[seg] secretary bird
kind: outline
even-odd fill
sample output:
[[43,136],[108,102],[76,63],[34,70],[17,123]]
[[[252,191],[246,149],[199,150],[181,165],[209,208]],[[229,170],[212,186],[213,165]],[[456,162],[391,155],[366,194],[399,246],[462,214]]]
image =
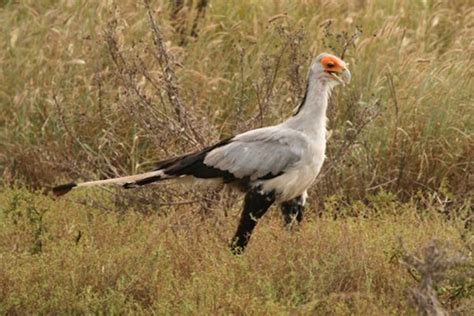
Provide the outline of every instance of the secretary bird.
[[65,194],[74,188],[110,184],[115,184],[127,189],[170,179],[182,180],[186,178],[217,181],[231,185],[245,193],[243,210],[237,230],[231,242],[232,253],[238,254],[243,252],[258,221],[274,202],[279,203],[287,226],[294,221],[301,222],[303,215],[303,209],[307,196],[307,190],[315,180],[322,166],[325,157],[326,139],[326,114],[329,96],[333,88],[339,84],[350,83],[351,75],[344,61],[334,55],[323,53],[316,58],[310,66],[305,95],[293,116],[278,125],[255,129],[223,140],[214,145],[195,152],[159,162],[154,170],[140,174],[104,180],[65,184],[53,188],[53,193],[57,196]]

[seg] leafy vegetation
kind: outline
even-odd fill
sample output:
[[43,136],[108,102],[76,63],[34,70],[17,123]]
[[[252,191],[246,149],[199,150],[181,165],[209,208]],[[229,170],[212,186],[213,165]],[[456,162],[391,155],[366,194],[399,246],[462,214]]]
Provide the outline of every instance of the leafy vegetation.
[[[446,252],[440,259],[445,260],[472,251],[473,239],[463,235],[465,222],[459,218],[448,220],[438,212],[438,204],[418,206],[411,203],[400,203],[380,195],[371,208],[358,205],[336,210],[334,203],[328,203],[323,217],[309,217],[299,229],[289,233],[282,226],[282,221],[274,210],[262,220],[245,255],[236,258],[226,247],[237,220],[238,210],[234,208],[228,216],[218,212],[212,218],[199,216],[190,206],[166,215],[155,214],[144,215],[137,212],[117,213],[110,195],[89,190],[71,193],[70,197],[58,201],[23,189],[3,189],[0,200],[0,312],[12,314],[37,313],[114,313],[203,314],[272,314],[276,313],[377,315],[384,314],[412,314],[415,310],[410,300],[409,289],[416,290],[421,276],[417,270],[403,263],[407,254],[418,253],[434,239],[440,241],[439,249]],[[435,282],[435,291],[446,309],[466,316],[473,307],[473,257],[467,257],[463,265],[450,267],[442,278]],[[30,209],[43,210],[42,233],[38,234],[38,220]],[[91,199],[107,200],[105,211],[88,204]],[[362,216],[333,219],[340,213],[356,212]],[[383,214],[376,213],[378,208],[386,210]],[[37,250],[38,241],[43,247]]]

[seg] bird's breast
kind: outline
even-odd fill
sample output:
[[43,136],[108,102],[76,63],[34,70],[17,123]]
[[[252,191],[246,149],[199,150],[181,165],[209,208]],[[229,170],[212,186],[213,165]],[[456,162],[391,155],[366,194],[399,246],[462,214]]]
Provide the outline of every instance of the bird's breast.
[[262,181],[259,183],[264,191],[274,191],[276,194],[276,198],[277,202],[282,202],[290,200],[299,196],[309,188],[314,182],[321,169],[325,155],[325,145],[310,143],[300,161],[289,168],[281,175],[272,179]]

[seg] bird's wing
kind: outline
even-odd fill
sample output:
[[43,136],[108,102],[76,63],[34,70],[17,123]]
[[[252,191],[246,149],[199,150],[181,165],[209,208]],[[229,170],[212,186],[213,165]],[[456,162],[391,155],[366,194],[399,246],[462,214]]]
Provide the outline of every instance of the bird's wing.
[[208,152],[204,160],[204,164],[211,167],[231,173],[234,177],[242,179],[248,177],[252,180],[272,178],[281,174],[301,159],[308,144],[305,136],[299,132],[279,126],[271,127],[254,130],[235,136],[229,143],[214,149]]
[[185,176],[192,176],[196,178],[206,179],[219,178],[226,182],[242,179],[247,180],[270,179],[283,173],[290,167],[299,161],[303,155],[308,143],[305,136],[299,132],[279,126],[274,126],[250,131],[222,141],[214,145],[199,151],[159,162],[154,170],[136,175],[103,180],[75,183],[70,183],[53,188],[53,192],[57,195],[62,195],[77,187],[107,184],[116,184],[126,188],[136,187],[168,179],[179,178]]

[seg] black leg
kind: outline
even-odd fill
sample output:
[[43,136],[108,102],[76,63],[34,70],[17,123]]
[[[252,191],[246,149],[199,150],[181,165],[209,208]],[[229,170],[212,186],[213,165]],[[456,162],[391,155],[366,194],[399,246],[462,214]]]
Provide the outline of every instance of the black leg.
[[283,215],[286,227],[291,227],[291,224],[297,221],[299,224],[303,218],[303,211],[306,198],[306,193],[300,196],[291,200],[281,203],[281,211]]
[[231,244],[231,251],[235,254],[241,254],[244,250],[256,225],[258,220],[262,217],[274,201],[275,197],[273,192],[268,193],[259,191],[258,189],[253,189],[245,195],[244,205],[239,224],[236,232]]

